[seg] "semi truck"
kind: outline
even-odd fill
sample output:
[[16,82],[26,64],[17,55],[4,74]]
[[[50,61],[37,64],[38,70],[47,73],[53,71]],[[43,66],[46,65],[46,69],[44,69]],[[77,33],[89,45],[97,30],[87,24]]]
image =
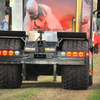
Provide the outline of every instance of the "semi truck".
[[[22,83],[22,81],[37,81],[38,76],[41,75],[52,75],[53,77],[53,81],[57,81],[56,77],[61,76],[62,89],[82,90],[86,90],[87,88],[93,84],[93,48],[92,35],[93,31],[92,27],[93,23],[93,0],[1,0],[2,4],[4,4],[5,8],[4,10],[0,10],[0,12],[3,12],[9,16],[9,21],[8,28],[9,29],[4,31],[0,30],[0,88],[20,88]],[[97,11],[99,16],[100,5],[100,1],[98,0],[98,7]]]

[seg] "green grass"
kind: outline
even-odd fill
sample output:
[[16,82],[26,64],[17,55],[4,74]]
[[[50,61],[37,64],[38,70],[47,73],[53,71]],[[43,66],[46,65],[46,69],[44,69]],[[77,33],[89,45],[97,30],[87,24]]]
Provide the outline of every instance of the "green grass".
[[[46,91],[45,87],[38,86],[38,83],[37,85],[33,83],[34,84],[26,84],[26,87],[23,87],[19,89],[0,89],[0,100],[34,100],[35,98],[35,96],[36,98],[38,94],[44,91]],[[54,82],[52,81],[53,79],[54,78],[49,76],[48,78],[44,79],[43,79],[39,82],[44,82],[45,85],[45,82]],[[8,92],[5,92],[6,91]]]
[[43,81],[44,82],[53,82],[53,77],[51,75],[49,78]]
[[44,89],[42,88],[35,88],[31,89],[30,87],[30,91],[28,91],[20,96],[19,99],[16,100],[22,100],[34,98],[38,95],[36,94],[38,94]]
[[[100,87],[98,87],[98,89],[91,92],[90,93],[89,97],[88,95],[88,100],[100,100]],[[96,68],[97,69],[100,65],[100,51],[99,54],[93,56],[93,62],[94,72]]]
[[100,89],[96,90],[90,93],[89,98],[88,96],[88,100],[100,100]]
[[1,98],[0,99],[1,100],[31,100],[31,98],[34,100],[34,99],[37,95],[38,94],[42,91],[43,91],[43,88],[25,88],[27,89],[23,88],[25,89],[17,89],[9,91],[6,95],[8,96]]
[[100,53],[93,56],[93,65],[94,69],[100,66]]

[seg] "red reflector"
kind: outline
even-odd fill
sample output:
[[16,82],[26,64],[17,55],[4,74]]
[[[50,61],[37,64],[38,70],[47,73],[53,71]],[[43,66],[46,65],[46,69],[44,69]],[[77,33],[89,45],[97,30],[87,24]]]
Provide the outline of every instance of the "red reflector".
[[68,51],[67,54],[68,57],[71,57],[72,56],[72,52]]
[[87,51],[86,56],[89,56],[89,53]]
[[6,56],[8,51],[7,50],[3,50],[3,56]]
[[95,74],[95,71],[92,71],[90,68],[89,71],[93,74]]
[[0,51],[0,56],[1,54],[1,49]]
[[77,57],[78,56],[78,52],[74,51],[76,52],[73,52],[73,57]]
[[79,52],[79,57],[84,57],[84,52]]
[[13,56],[14,55],[14,51],[10,50],[9,52],[9,56]]
[[95,71],[92,71],[93,74],[95,74]]

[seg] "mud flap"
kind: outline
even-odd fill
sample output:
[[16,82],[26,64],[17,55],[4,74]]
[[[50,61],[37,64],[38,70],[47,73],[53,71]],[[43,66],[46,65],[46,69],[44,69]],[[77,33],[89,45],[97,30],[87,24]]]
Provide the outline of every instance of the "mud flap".
[[94,54],[98,54],[98,44],[96,44],[93,49],[94,50]]

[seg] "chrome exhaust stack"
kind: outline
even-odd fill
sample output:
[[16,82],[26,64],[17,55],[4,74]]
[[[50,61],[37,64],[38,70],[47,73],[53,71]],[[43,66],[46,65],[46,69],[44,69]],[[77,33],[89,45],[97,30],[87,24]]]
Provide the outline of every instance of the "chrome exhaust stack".
[[81,32],[82,22],[82,14],[83,4],[83,0],[76,0],[76,6],[75,19],[74,32]]

